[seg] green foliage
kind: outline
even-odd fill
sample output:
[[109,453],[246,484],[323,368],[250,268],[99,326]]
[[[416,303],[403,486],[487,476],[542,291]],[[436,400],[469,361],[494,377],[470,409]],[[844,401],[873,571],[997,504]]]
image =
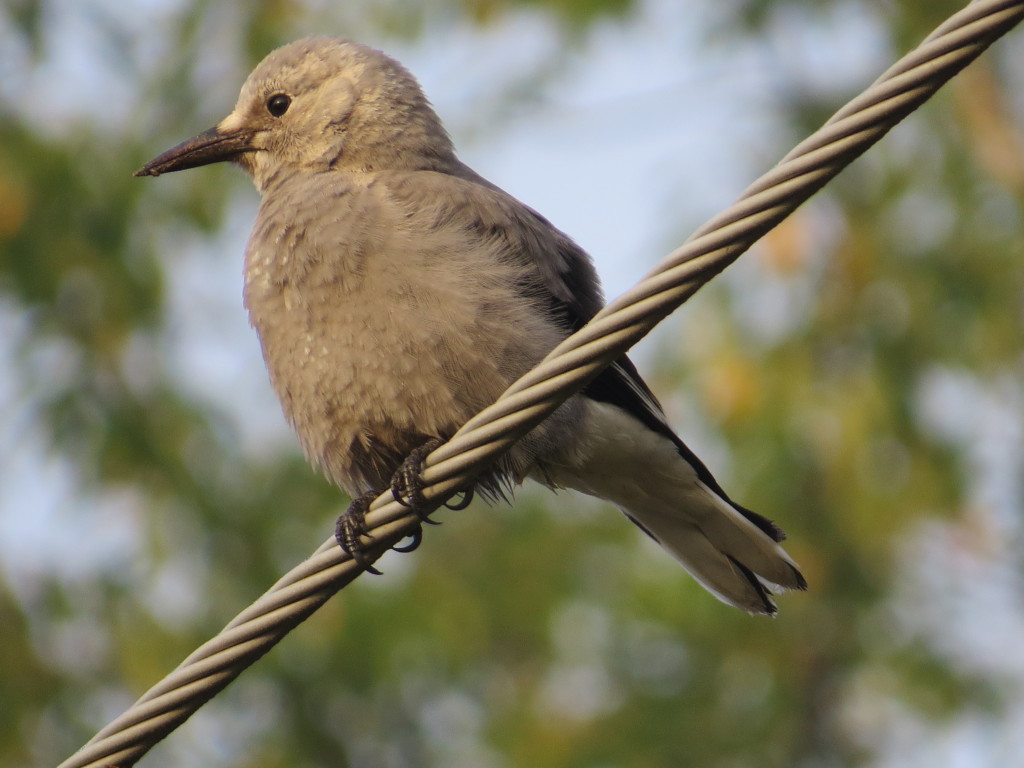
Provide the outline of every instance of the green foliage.
[[[811,585],[809,594],[785,597],[777,621],[757,620],[716,603],[612,510],[566,495],[524,492],[515,505],[444,514],[416,554],[384,558],[382,579],[359,578],[149,757],[149,763],[223,765],[738,766],[857,765],[875,758],[873,710],[896,705],[941,725],[966,712],[1006,713],[1008,692],[990,677],[957,664],[896,620],[901,540],[922,520],[947,521],[969,555],[984,548],[969,516],[978,466],[967,440],[951,438],[923,415],[922,392],[931,377],[952,372],[982,389],[997,380],[1020,381],[1024,165],[1011,97],[1019,76],[996,49],[696,299],[675,342],[662,337],[657,392],[684,391],[703,423],[680,424],[685,434],[713,434],[730,461],[733,496],[783,523]],[[225,408],[203,400],[168,363],[168,293],[177,257],[216,238],[242,182],[214,168],[149,185],[130,176],[144,158],[217,119],[218,101],[195,86],[211,77],[199,52],[226,28],[216,96],[226,98],[252,62],[326,11],[294,0],[256,4],[180,2],[142,42],[95,12],[138,105],[123,124],[74,115],[44,132],[7,89],[0,93],[0,306],[19,321],[9,335],[11,410],[44,437],[47,457],[70,468],[75,487],[52,536],[93,538],[110,519],[130,524],[134,541],[85,573],[52,561],[0,581],[0,764],[50,766],[69,754],[322,540],[345,500],[288,448],[249,445]],[[579,41],[593,25],[627,20],[637,4],[625,0],[438,1],[429,8],[493,26],[523,7],[550,15],[568,39]],[[714,46],[740,46],[829,4],[747,2],[720,16]],[[25,78],[51,61],[50,4],[26,2],[4,8],[6,35],[24,47]],[[797,71],[779,109],[795,141],[837,106],[843,96],[802,89]],[[912,45],[950,8],[943,5],[885,7],[885,42],[896,52]],[[413,35],[429,32],[428,13],[397,1],[366,12],[372,26]],[[749,308],[767,290],[781,296],[757,304],[786,312],[774,327]],[[160,38],[166,53],[156,65],[146,45]]]

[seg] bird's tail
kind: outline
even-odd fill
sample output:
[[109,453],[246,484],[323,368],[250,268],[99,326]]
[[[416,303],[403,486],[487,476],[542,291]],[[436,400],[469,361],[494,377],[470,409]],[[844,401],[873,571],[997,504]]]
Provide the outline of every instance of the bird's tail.
[[776,541],[698,480],[693,492],[654,499],[623,498],[610,500],[618,504],[625,514],[678,560],[699,583],[722,601],[753,613],[774,614],[777,609],[771,595],[778,590],[805,589],[806,583],[796,564]]
[[785,536],[767,520],[732,503],[697,458],[684,447],[651,430],[618,407],[593,402],[589,420],[569,466],[558,467],[551,477],[555,482],[607,500],[617,505],[631,520],[674,556],[698,582],[722,601],[753,613],[773,614],[777,611],[771,595],[778,590],[806,589],[806,583],[796,564],[778,543]]

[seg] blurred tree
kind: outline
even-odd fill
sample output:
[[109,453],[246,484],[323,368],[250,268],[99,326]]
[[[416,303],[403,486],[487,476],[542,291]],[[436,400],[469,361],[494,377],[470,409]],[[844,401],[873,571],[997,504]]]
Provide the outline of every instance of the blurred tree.
[[[683,431],[718,445],[735,496],[784,523],[812,592],[785,600],[779,621],[759,621],[718,605],[616,515],[570,496],[526,495],[514,506],[450,514],[417,555],[388,558],[383,579],[355,583],[146,759],[148,764],[422,766],[856,765],[927,754],[912,734],[982,715],[1006,733],[1024,706],[1019,650],[1001,666],[977,650],[1012,648],[1009,628],[1022,625],[1020,541],[1022,366],[1022,80],[1019,47],[1000,46],[695,300],[677,337],[661,334],[656,389],[681,416]],[[0,15],[5,74],[0,89],[0,294],[4,491],[58,477],[66,484],[39,560],[21,554],[3,569],[0,763],[50,766],[74,750],[323,538],[344,499],[306,467],[292,446],[253,430],[175,366],[174,284],[190,253],[214,250],[245,180],[216,168],[149,185],[129,177],[142,160],[218,118],[249,68],[271,48],[314,28],[418,38],[465,19],[491,29],[518,13],[540,14],[575,46],[644,12],[628,0],[390,0],[369,10],[302,2],[179,2],[128,12],[97,0],[68,7],[54,2],[8,2]],[[954,5],[914,7],[747,0],[718,12],[707,50],[768,51],[780,133],[746,150],[763,167],[865,83],[830,78],[794,38],[800,30],[824,33],[848,16],[869,20],[881,63],[919,41]],[[970,609],[987,601],[1002,618],[1004,643],[985,646],[955,626],[937,643],[935,611],[945,609],[966,625],[993,617]],[[70,66],[98,70],[83,93],[59,81]],[[4,520],[4,553],[24,550],[17,523]],[[40,442],[40,478],[13,476]],[[992,429],[1015,422],[1008,441],[993,443]],[[993,445],[1004,446],[1002,466],[985,458]],[[961,591],[949,579],[996,592]],[[929,553],[931,571],[911,555]],[[665,232],[667,246],[688,232]]]

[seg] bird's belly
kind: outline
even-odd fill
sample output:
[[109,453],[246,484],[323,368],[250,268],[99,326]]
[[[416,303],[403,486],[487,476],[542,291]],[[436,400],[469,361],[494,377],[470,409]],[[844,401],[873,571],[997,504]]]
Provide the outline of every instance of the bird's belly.
[[336,297],[317,300],[316,296],[291,287],[254,296],[246,294],[252,321],[258,332],[271,382],[308,458],[352,495],[384,486],[407,453],[433,437],[449,438],[465,420],[498,397],[510,383],[536,362],[557,339],[535,347],[536,334],[528,344],[509,323],[509,309],[495,306],[453,307],[424,289],[414,296],[407,293],[374,300],[356,290],[339,301]]

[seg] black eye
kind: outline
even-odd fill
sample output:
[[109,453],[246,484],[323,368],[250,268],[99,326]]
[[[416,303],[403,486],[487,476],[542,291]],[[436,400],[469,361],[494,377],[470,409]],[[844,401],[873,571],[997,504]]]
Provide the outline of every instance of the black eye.
[[287,94],[279,93],[269,97],[266,103],[267,110],[273,117],[280,117],[287,111],[291,103],[291,99]]

